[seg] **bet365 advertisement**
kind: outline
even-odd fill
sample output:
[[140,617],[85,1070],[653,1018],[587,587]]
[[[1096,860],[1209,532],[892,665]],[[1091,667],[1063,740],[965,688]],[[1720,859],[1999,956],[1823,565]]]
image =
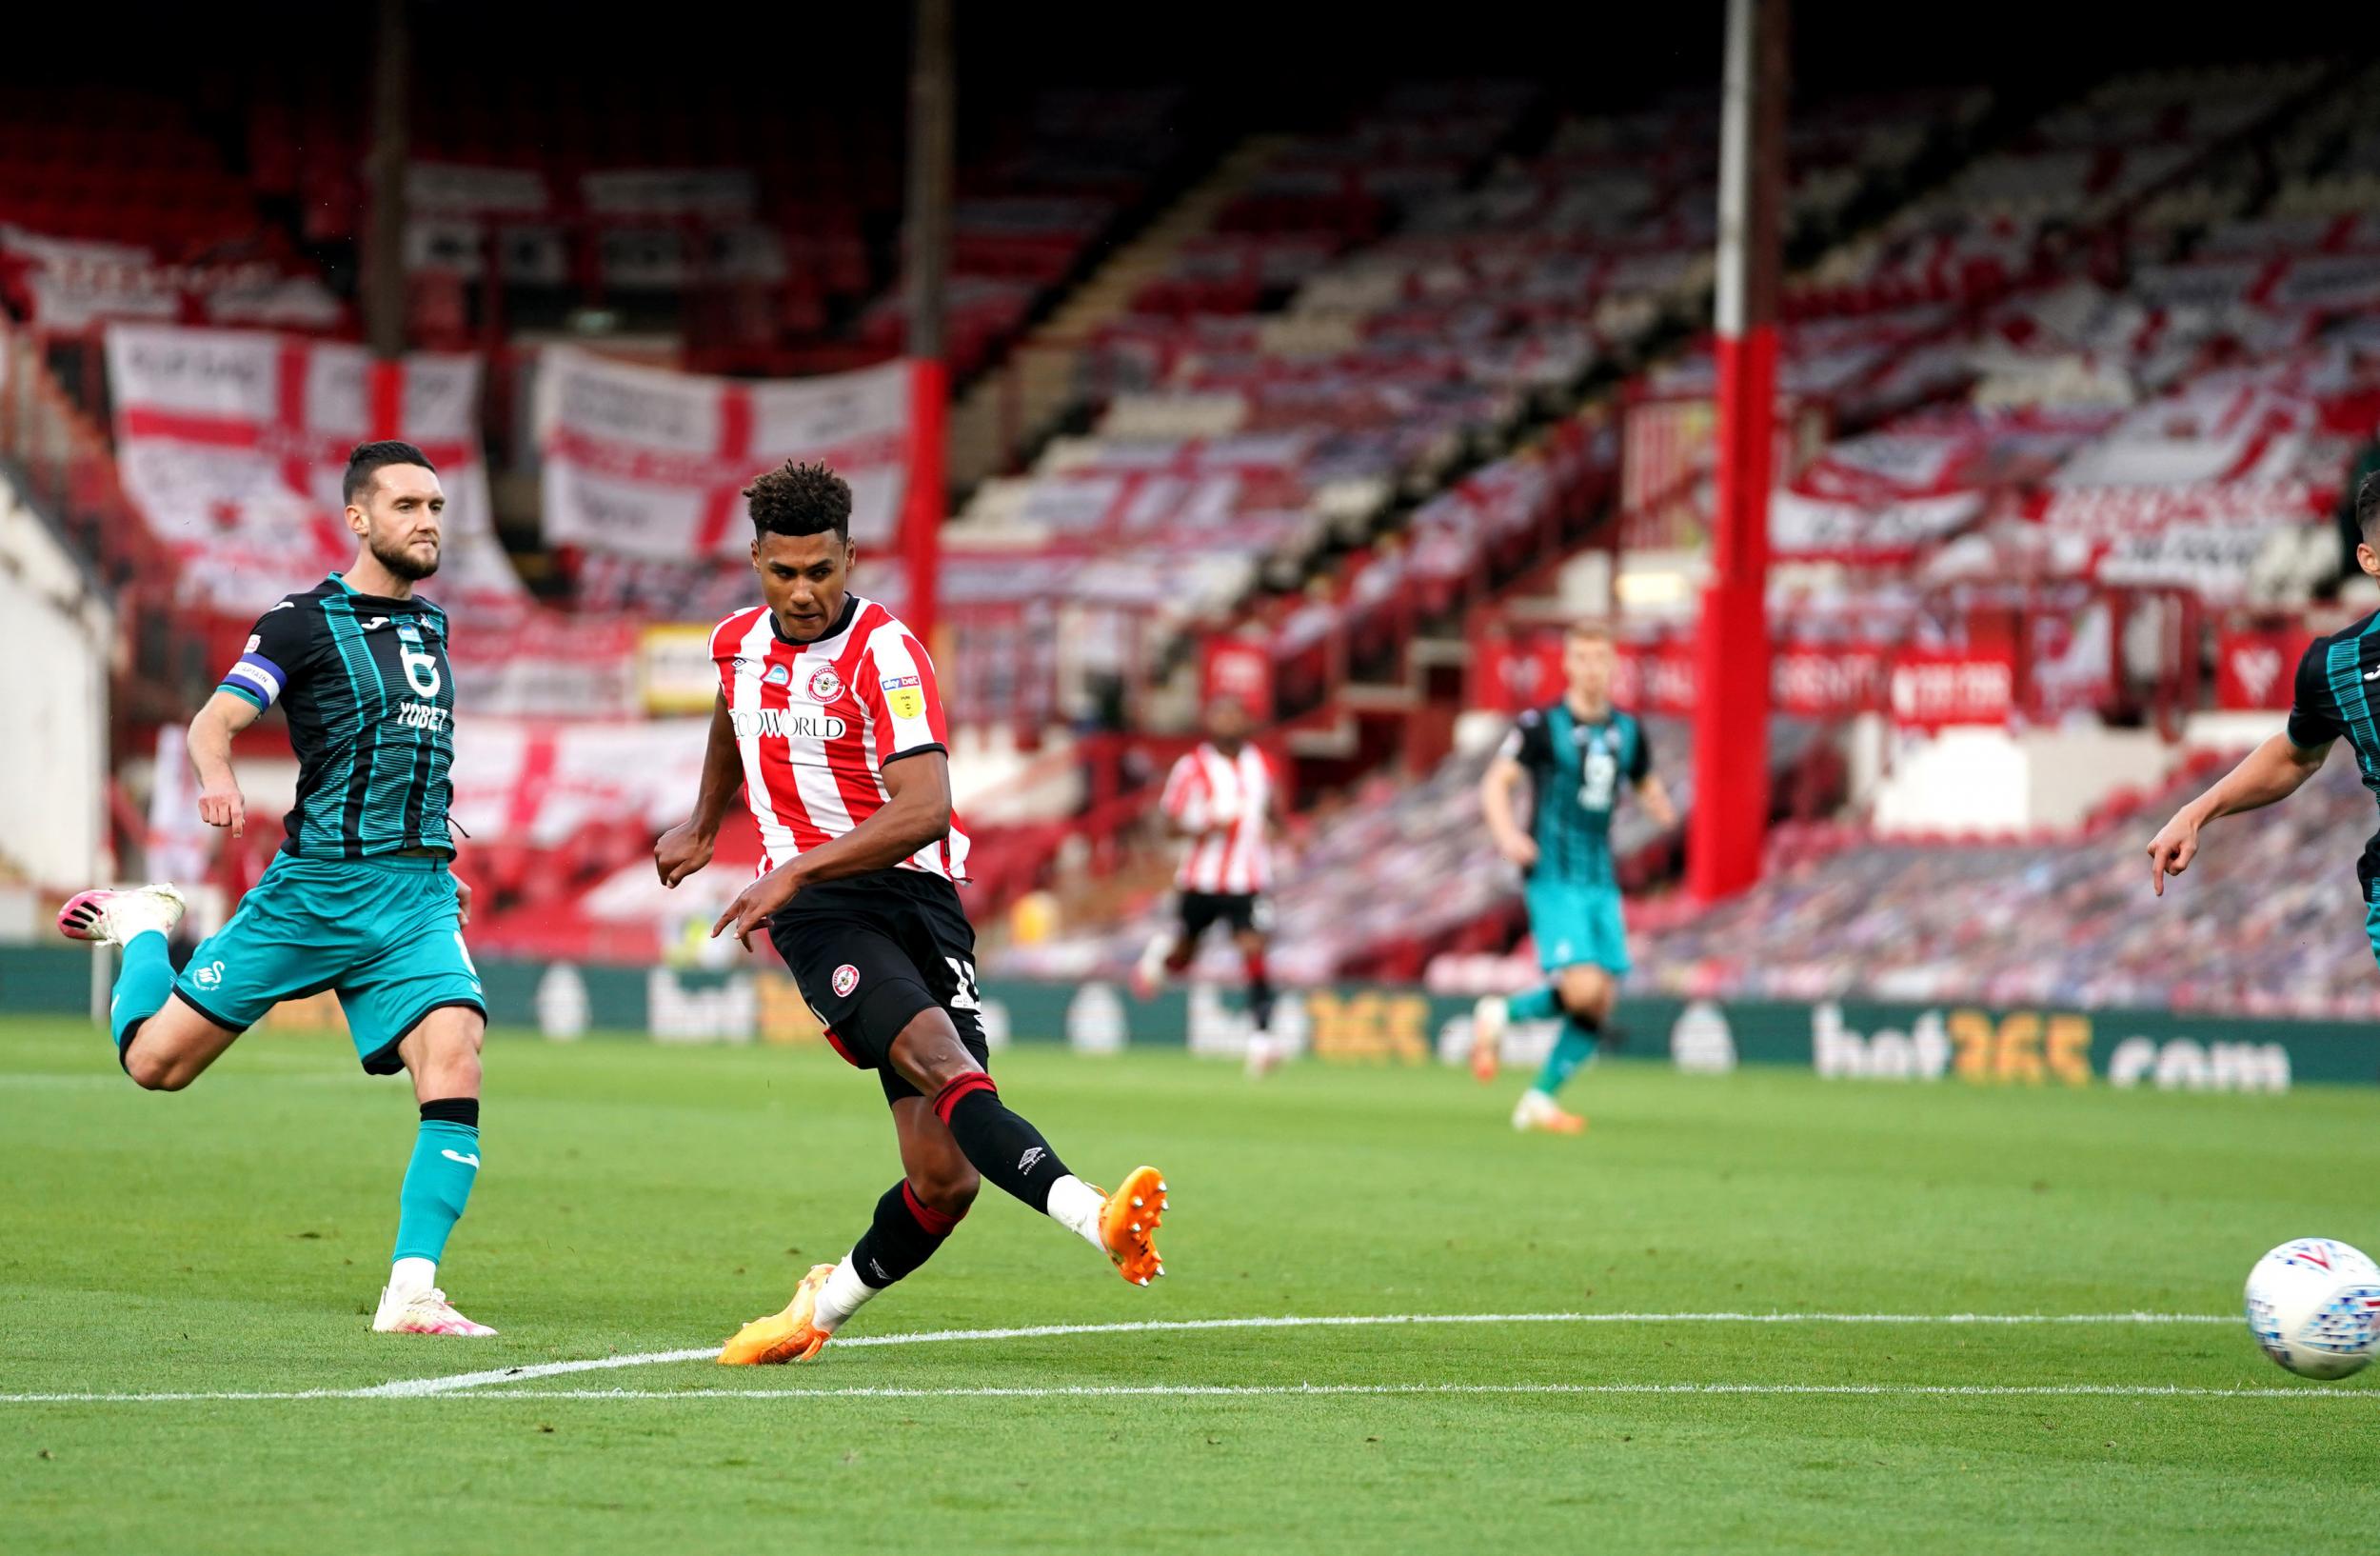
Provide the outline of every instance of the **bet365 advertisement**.
[[[1734,1002],[1641,997],[1622,1004],[1616,1037],[1622,1052],[1698,1074],[1725,1074],[1743,1065],[1796,1065],[1843,1083],[2120,1087],[2276,1093],[2303,1084],[2380,1084],[2380,1032],[2344,1022],[2257,1020],[2156,1011],[1827,1002]],[[628,1036],[665,1043],[823,1043],[822,1027],[784,973],[489,961],[479,964],[493,1023],[562,1042]],[[1160,1046],[1227,1057],[1243,1049],[1250,1026],[1237,989],[1206,986],[1170,989],[1149,1002],[1135,1001],[1119,982],[1063,984],[984,978],[980,985],[983,1022],[993,1044],[1062,1043],[1087,1054]],[[1281,993],[1274,1027],[1295,1051],[1330,1064],[1414,1065],[1462,1060],[1470,1053],[1473,1000],[1394,986],[1343,986]],[[86,1014],[93,987],[89,954],[69,948],[0,948],[0,1007],[13,1013]],[[340,1026],[333,995],[280,1007],[265,1029],[299,1033]],[[1532,1063],[1553,1041],[1555,1023],[1515,1023],[1505,1036],[1507,1063]]]

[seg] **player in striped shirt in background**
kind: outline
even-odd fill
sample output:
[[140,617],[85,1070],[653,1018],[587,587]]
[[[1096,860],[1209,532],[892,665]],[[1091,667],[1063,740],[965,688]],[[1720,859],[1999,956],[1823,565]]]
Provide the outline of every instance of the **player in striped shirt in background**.
[[774,1364],[811,1358],[856,1308],[926,1262],[959,1224],[986,1178],[1102,1250],[1127,1281],[1144,1287],[1164,1268],[1153,1243],[1168,1188],[1152,1167],[1135,1168],[1110,1196],[1071,1174],[1035,1127],[1006,1107],[990,1077],[974,966],[974,935],[954,885],[963,879],[968,840],[953,815],[944,714],[926,649],[887,609],[849,591],[851,489],[823,465],[787,465],[758,477],[744,492],[756,531],[751,554],[765,604],[732,614],[715,628],[710,644],[720,682],[694,815],[656,843],[660,879],[671,888],[710,862],[718,830],[740,788],[756,819],[765,852],[759,871],[712,928],[747,946],[751,930],[764,927],[835,1048],[855,1067],[877,1072],[894,1121],[903,1176],[879,1198],[872,1224],[840,1263],[814,1266],[783,1311],[746,1324],[719,1353],[722,1364]]
[[1160,807],[1172,834],[1187,841],[1176,877],[1180,927],[1156,935],[1144,949],[1132,977],[1136,997],[1152,998],[1168,977],[1187,970],[1206,931],[1219,922],[1227,926],[1245,968],[1250,1020],[1247,1063],[1251,1075],[1267,1074],[1284,1055],[1272,1028],[1274,995],[1266,966],[1271,915],[1264,895],[1272,888],[1271,830],[1277,819],[1279,788],[1265,755],[1247,739],[1251,721],[1245,707],[1234,699],[1217,699],[1206,710],[1207,739],[1175,763],[1161,793]]

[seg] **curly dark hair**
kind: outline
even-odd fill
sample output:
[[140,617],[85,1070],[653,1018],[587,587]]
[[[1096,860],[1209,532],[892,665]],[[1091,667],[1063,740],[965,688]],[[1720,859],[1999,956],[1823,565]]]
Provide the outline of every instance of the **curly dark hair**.
[[789,462],[761,474],[744,490],[757,537],[767,534],[804,535],[831,531],[847,543],[853,498],[848,484],[823,464]]

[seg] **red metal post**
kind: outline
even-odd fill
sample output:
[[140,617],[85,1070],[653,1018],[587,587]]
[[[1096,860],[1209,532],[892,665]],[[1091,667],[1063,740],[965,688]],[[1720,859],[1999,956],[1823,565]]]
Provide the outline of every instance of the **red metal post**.
[[1771,664],[1765,611],[1769,500],[1775,440],[1776,305],[1784,149],[1784,0],[1729,0],[1723,108],[1716,352],[1717,373],[1716,485],[1711,579],[1704,592],[1697,646],[1697,697],[1694,719],[1694,799],[1688,822],[1687,886],[1695,896],[1707,901],[1744,890],[1758,879],[1770,799],[1767,769]]

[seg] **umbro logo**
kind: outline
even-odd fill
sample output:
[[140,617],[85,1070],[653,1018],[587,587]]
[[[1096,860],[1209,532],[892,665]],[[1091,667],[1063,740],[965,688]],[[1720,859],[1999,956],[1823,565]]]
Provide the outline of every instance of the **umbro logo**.
[[1021,1172],[1028,1171],[1046,1155],[1045,1147],[1034,1146],[1027,1148],[1020,1159],[1017,1169]]

